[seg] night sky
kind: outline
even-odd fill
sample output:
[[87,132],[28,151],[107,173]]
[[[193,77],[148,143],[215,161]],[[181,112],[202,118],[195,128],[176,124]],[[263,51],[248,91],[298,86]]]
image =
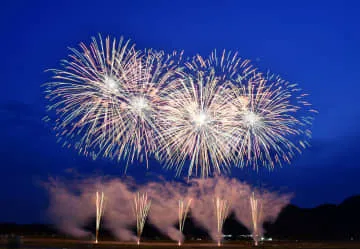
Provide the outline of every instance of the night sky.
[[[45,102],[41,87],[51,76],[46,69],[59,67],[59,61],[69,55],[68,47],[76,47],[82,41],[89,43],[91,37],[98,34],[129,38],[134,41],[139,49],[147,48],[164,49],[168,52],[184,49],[187,57],[198,53],[206,57],[213,49],[237,50],[242,57],[252,60],[256,66],[264,71],[268,69],[290,81],[298,83],[310,96],[309,100],[319,112],[313,125],[312,147],[296,157],[292,164],[271,172],[265,170],[255,173],[249,169],[233,169],[232,176],[275,190],[293,192],[295,196],[292,202],[302,207],[312,207],[324,203],[339,203],[347,197],[360,193],[359,142],[360,135],[359,72],[360,59],[359,4],[355,1],[243,1],[169,1],[137,1],[133,0],[123,1],[27,1],[5,0],[0,3],[1,46],[0,75],[2,89],[0,93],[0,162],[1,166],[0,181],[0,222],[46,222],[47,195],[40,183],[50,176],[67,176],[69,169],[75,169],[78,174],[107,174],[123,176],[122,165],[105,160],[93,161],[78,155],[75,151],[63,148],[58,144],[48,125],[41,120],[45,113]],[[158,164],[152,162],[150,171],[146,171],[145,165],[132,165],[127,174],[142,180],[153,177],[159,172],[172,179],[175,172],[164,172]]]

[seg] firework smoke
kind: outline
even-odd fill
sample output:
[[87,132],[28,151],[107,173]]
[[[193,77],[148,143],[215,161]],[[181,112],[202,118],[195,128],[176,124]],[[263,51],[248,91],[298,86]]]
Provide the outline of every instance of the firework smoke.
[[116,180],[111,180],[104,184],[103,188],[106,193],[107,197],[107,210],[104,216],[104,224],[114,235],[118,239],[124,241],[137,241],[137,236],[133,234],[131,227],[135,225],[135,220],[130,218],[134,211],[134,194],[131,189],[132,183],[124,181]]
[[[228,214],[234,212],[237,220],[247,227],[254,237],[260,238],[264,233],[262,225],[265,221],[273,222],[283,207],[288,204],[291,196],[255,190],[245,183],[223,177],[191,180],[188,184],[161,182],[153,182],[140,186],[134,185],[132,181],[108,180],[102,183],[101,189],[106,195],[106,210],[103,214],[103,221],[102,226],[108,228],[121,241],[140,241],[141,234],[148,214],[149,221],[165,235],[177,242],[183,243],[183,233],[185,219],[191,205],[191,218],[200,226],[206,229],[211,238],[218,243],[221,237],[222,227]],[[84,225],[90,221],[94,214],[92,206],[93,200],[93,194],[99,187],[96,178],[84,181],[78,181],[74,184],[51,183],[49,188],[50,202],[49,214],[59,229],[75,237],[83,237],[91,234],[83,229]],[[135,225],[138,229],[135,236],[130,228]],[[135,215],[136,224],[130,217],[133,211]],[[102,197],[99,192],[99,200]],[[215,204],[214,208],[209,207]]]
[[290,201],[292,195],[286,194],[280,195],[274,192],[262,191],[251,189],[250,187],[246,187],[241,193],[238,198],[235,198],[236,203],[236,207],[234,210],[236,217],[251,233],[256,244],[258,244],[259,239],[263,236],[264,231],[263,226],[264,222],[274,222],[278,216],[280,212]]
[[[188,190],[191,197],[194,201],[194,208],[191,209],[192,216],[197,223],[207,230],[207,231],[210,236],[214,241],[219,242],[219,238],[221,238],[222,232],[221,230],[219,234],[219,226],[223,227],[222,226],[225,219],[229,211],[229,205],[228,198],[231,198],[232,192],[232,188],[231,183],[228,179],[221,177],[217,177],[210,179],[200,179],[192,180]],[[215,197],[215,204],[214,201],[214,195]]]
[[155,182],[149,183],[142,187],[142,191],[147,191],[148,194],[152,201],[151,209],[149,213],[149,222],[159,229],[160,232],[167,236],[171,239],[175,241],[183,241],[183,236],[182,232],[174,226],[179,222],[178,212],[175,211],[178,210],[178,199],[188,199],[186,192],[186,187],[179,183],[162,181],[160,182]]
[[93,198],[87,191],[88,187],[80,188],[82,193],[78,194],[77,188],[72,186],[66,185],[52,179],[49,184],[46,186],[49,192],[50,198],[50,206],[48,212],[49,216],[59,229],[61,231],[66,234],[71,235],[76,238],[83,238],[88,237],[92,234],[88,231],[84,230],[83,226],[92,218],[94,213],[92,208]]

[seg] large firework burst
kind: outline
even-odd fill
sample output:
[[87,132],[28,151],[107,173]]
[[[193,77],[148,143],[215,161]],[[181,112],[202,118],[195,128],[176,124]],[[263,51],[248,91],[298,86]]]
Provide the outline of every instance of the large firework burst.
[[311,122],[310,112],[315,112],[304,98],[306,95],[302,94],[296,84],[291,84],[277,76],[271,75],[267,75],[259,81],[248,81],[247,84],[236,84],[231,92],[234,96],[231,103],[236,113],[236,117],[241,123],[234,141],[237,145],[237,159],[240,166],[249,165],[256,169],[260,166],[264,166],[272,169],[276,164],[281,165],[284,161],[289,163],[296,151],[300,153],[302,149],[306,147],[311,134],[308,126]]
[[173,82],[169,87],[166,104],[161,109],[161,118],[159,119],[162,129],[161,133],[165,142],[161,149],[171,151],[165,154],[165,160],[168,166],[176,168],[179,175],[185,163],[189,161],[188,175],[196,174],[200,171],[201,176],[207,176],[213,172],[220,173],[224,170],[228,170],[232,157],[232,144],[230,143],[233,139],[234,120],[234,113],[229,104],[227,88],[219,84],[217,79],[212,73],[208,76],[200,72],[194,76],[184,73],[183,78]]
[[297,86],[274,76],[263,75],[246,60],[242,60],[237,53],[223,51],[218,57],[216,50],[205,59],[199,55],[186,62],[184,69],[179,65],[182,60],[182,52],[169,55],[161,51],[147,50],[138,52],[128,41],[106,38],[104,43],[100,35],[99,39],[93,38],[90,47],[80,43],[81,50],[71,49],[70,60],[63,60],[62,69],[51,70],[54,74],[53,81],[46,84],[48,97],[51,103],[48,108],[49,111],[55,110],[57,116],[54,127],[60,140],[67,146],[74,146],[79,152],[94,157],[103,156],[120,161],[125,160],[127,165],[135,160],[148,162],[148,156],[152,155],[165,162],[167,167],[176,169],[178,176],[183,170],[184,165],[188,165],[188,176],[199,173],[202,177],[229,171],[231,165],[251,165],[256,169],[260,166],[273,168],[285,161],[289,163],[297,150],[299,152],[308,145],[307,141],[310,136],[309,124],[311,124],[310,112],[314,112]]
[[101,155],[119,160],[126,159],[131,162],[136,158],[142,161],[145,155],[146,160],[149,153],[154,153],[157,147],[156,142],[159,138],[158,129],[155,122],[157,112],[156,108],[161,104],[160,90],[167,81],[171,79],[172,72],[177,69],[177,61],[173,58],[180,58],[182,54],[167,55],[163,52],[150,50],[140,53],[121,38],[117,45],[115,38],[112,42],[107,37],[104,45],[101,36],[98,42],[94,37],[89,48],[81,43],[82,52],[72,48],[71,61],[63,61],[63,70],[51,70],[55,73],[54,82],[46,84],[48,97],[53,104],[48,107],[49,110],[55,109],[59,117],[54,124],[60,138],[66,137],[64,144],[70,146],[71,140],[79,151],[87,155],[90,154],[95,158]]

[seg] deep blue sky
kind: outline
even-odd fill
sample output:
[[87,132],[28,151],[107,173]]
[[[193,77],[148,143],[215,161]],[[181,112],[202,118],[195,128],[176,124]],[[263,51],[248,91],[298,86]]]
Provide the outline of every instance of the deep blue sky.
[[[43,70],[59,66],[59,60],[68,56],[67,46],[77,46],[80,41],[89,42],[90,37],[99,33],[118,37],[122,35],[135,41],[139,49],[149,47],[168,50],[183,49],[188,57],[198,52],[205,57],[212,49],[238,50],[241,55],[254,61],[258,67],[264,70],[270,69],[290,81],[297,82],[311,95],[310,100],[319,111],[313,126],[313,147],[297,157],[292,165],[272,172],[262,171],[256,175],[247,170],[234,170],[232,175],[251,182],[263,182],[274,190],[283,189],[296,193],[292,203],[305,207],[311,207],[325,202],[339,203],[348,196],[360,193],[359,145],[358,140],[360,136],[359,73],[360,58],[359,5],[354,1],[249,1],[168,1],[137,1],[133,0],[123,1],[27,1],[5,0],[0,3],[1,47],[0,73],[2,90],[0,94],[0,162],[1,166],[0,183],[0,221],[31,222],[46,221],[44,214],[47,204],[47,195],[37,184],[49,176],[63,175],[66,168],[76,168],[80,174],[100,170],[111,174],[120,173],[120,166],[108,161],[92,161],[79,156],[73,151],[61,148],[45,124],[41,121],[45,106],[40,85],[47,81],[51,75]],[[146,176],[144,166],[134,166],[128,174]]]

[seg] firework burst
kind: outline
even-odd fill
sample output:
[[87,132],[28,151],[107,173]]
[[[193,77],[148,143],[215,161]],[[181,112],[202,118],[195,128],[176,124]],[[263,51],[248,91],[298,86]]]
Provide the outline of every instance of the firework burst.
[[202,177],[206,177],[214,172],[219,173],[225,170],[228,171],[232,157],[232,145],[229,141],[233,141],[234,120],[234,113],[229,104],[229,100],[227,92],[229,89],[219,84],[216,78],[213,74],[206,76],[200,72],[194,77],[182,72],[182,79],[175,80],[169,88],[166,104],[161,107],[161,118],[159,119],[162,129],[161,133],[165,142],[162,146],[162,150],[168,150],[172,152],[165,154],[165,159],[167,167],[175,167],[179,176],[185,163],[189,161],[188,176],[191,176],[194,172],[197,176],[199,170]]
[[109,149],[105,141],[111,137],[116,137],[116,134],[110,135],[117,128],[114,123],[122,124],[122,118],[118,108],[121,104],[121,93],[124,85],[128,84],[132,85],[136,82],[141,80],[137,63],[138,58],[133,46],[130,46],[129,42],[122,39],[117,43],[115,39],[111,42],[110,38],[106,38],[105,44],[100,36],[98,40],[93,38],[89,47],[82,43],[80,44],[81,50],[71,49],[70,60],[64,60],[62,64],[64,69],[57,69],[51,70],[54,74],[52,82],[46,84],[46,88],[47,97],[52,105],[48,105],[48,111],[55,110],[58,117],[55,121],[55,129],[60,139],[64,141],[64,145],[69,147],[73,145],[78,149],[80,153],[89,154],[95,158],[102,153],[109,154]]
[[127,166],[135,160],[148,163],[148,157],[152,156],[165,163],[166,168],[175,168],[177,176],[182,173],[184,166],[188,166],[187,175],[199,174],[203,177],[229,172],[231,165],[243,166],[250,165],[256,170],[260,165],[271,169],[283,162],[290,162],[296,153],[307,147],[311,133],[309,129],[312,119],[308,112],[315,112],[297,86],[272,75],[263,75],[246,60],[242,60],[237,53],[223,51],[219,55],[215,49],[206,59],[198,55],[181,65],[183,52],[168,54],[155,50],[136,51],[129,41],[106,38],[104,42],[100,35],[99,39],[93,38],[90,45],[80,44],[80,50],[71,49],[70,59],[62,61],[63,68],[51,70],[54,74],[52,82],[45,84],[47,96],[50,102],[48,112],[55,112],[54,129],[63,145],[68,147],[73,146],[81,153],[96,158],[101,156],[120,161],[125,160]]
[[[155,154],[159,148],[162,137],[157,120],[158,119],[159,107],[165,103],[163,95],[166,95],[164,86],[173,80],[176,76],[175,72],[179,70],[177,58],[181,58],[181,54],[175,52],[171,55],[166,55],[163,51],[158,52],[153,50],[149,50],[142,53],[138,61],[141,75],[145,76],[138,81],[134,81],[124,87],[123,93],[124,97],[120,107],[123,122],[116,126],[116,130],[117,138],[109,140],[107,143],[111,147],[113,147],[113,151],[119,151],[118,156],[118,161],[123,153],[130,155],[131,163],[136,158],[142,161],[144,156],[148,167],[148,154]],[[121,144],[120,148],[116,145],[116,141]]]
[[157,147],[156,141],[161,137],[157,132],[156,119],[157,107],[163,103],[160,94],[164,84],[171,79],[172,73],[177,66],[176,58],[181,58],[182,53],[167,55],[163,52],[148,50],[140,53],[122,39],[117,43],[115,39],[111,42],[109,36],[104,42],[100,36],[99,41],[94,38],[89,48],[84,44],[80,45],[82,51],[71,49],[70,61],[63,61],[63,70],[51,70],[55,74],[53,82],[46,84],[47,97],[53,105],[48,106],[49,111],[54,110],[59,117],[56,121],[54,127],[65,146],[74,145],[80,152],[95,158],[102,156],[120,160],[126,159],[128,163],[136,159],[143,161],[144,156],[147,163],[148,154],[154,153]]
[[[237,135],[233,136],[236,140],[232,142],[237,145],[238,164],[241,166],[248,165],[252,165],[255,170],[260,166],[264,166],[271,169],[285,161],[289,163],[295,154],[308,146],[308,141],[311,136],[311,131],[307,128],[311,123],[311,118],[309,114],[315,112],[304,99],[306,95],[301,93],[296,84],[291,84],[278,77],[268,75],[258,82],[249,81],[247,85],[234,86],[232,93],[234,96],[231,102],[233,108],[236,115],[235,119],[238,119],[241,124],[238,128]],[[297,113],[299,117],[295,117]]]

